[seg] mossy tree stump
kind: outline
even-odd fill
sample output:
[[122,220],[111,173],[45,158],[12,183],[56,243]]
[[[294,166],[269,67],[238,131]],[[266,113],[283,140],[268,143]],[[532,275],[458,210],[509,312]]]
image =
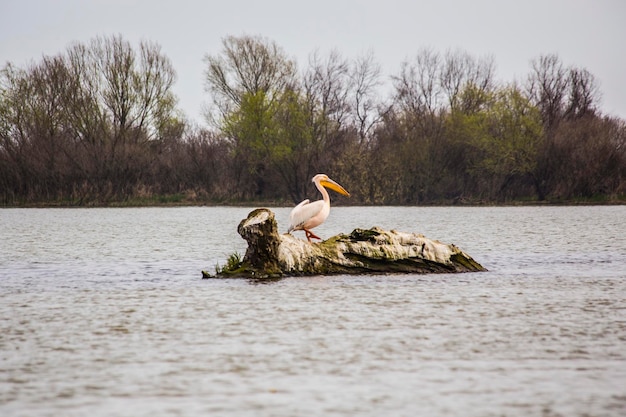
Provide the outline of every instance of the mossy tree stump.
[[280,242],[277,223],[275,219],[274,213],[266,209],[256,209],[249,214],[247,218],[241,221],[237,229],[239,234],[247,241],[248,245],[243,261],[247,265],[253,270],[263,275],[274,275],[282,273],[278,263],[279,256],[279,248]]
[[[384,230],[377,227],[369,229],[356,229],[348,235],[340,234],[319,243],[311,243],[288,234],[279,235],[274,213],[267,209],[256,209],[240,222],[237,232],[249,243],[243,260],[231,262],[225,267],[217,271],[216,277],[270,278],[274,277],[331,274],[406,273],[448,273],[485,271],[486,269],[453,244],[445,244],[418,234]],[[205,278],[211,277],[208,273],[202,272]]]

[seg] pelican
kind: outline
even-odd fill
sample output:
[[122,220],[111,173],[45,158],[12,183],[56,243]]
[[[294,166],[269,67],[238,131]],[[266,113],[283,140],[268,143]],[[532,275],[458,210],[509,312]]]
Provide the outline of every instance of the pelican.
[[318,226],[324,222],[328,216],[330,211],[330,197],[325,187],[329,188],[345,196],[351,195],[340,185],[331,179],[325,174],[318,174],[313,177],[312,181],[323,196],[323,200],[318,200],[311,203],[309,199],[306,199],[293,208],[289,217],[290,225],[287,233],[296,230],[303,230],[306,234],[307,240],[311,243],[311,238],[322,239],[309,230]]

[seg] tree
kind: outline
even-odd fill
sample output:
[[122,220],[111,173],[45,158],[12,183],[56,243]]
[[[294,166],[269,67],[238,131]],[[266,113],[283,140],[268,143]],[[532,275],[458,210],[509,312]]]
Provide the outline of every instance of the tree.
[[[439,75],[441,88],[444,92],[447,98],[450,110],[461,110],[465,112],[471,112],[476,110],[483,102],[484,95],[490,92],[493,88],[495,69],[495,65],[493,57],[474,58],[466,52],[461,51],[453,52],[448,51],[444,56]],[[472,86],[477,91],[481,93],[472,96],[477,101],[459,100],[460,93],[467,89],[468,86]]]
[[421,49],[412,62],[404,61],[401,65],[400,74],[391,77],[395,90],[395,98],[396,102],[404,112],[415,114],[435,116],[446,105],[442,102],[443,94],[439,81],[439,74],[441,63],[441,55],[429,49]]
[[118,35],[107,38],[98,37],[92,41],[89,52],[99,76],[99,93],[102,103],[110,115],[115,130],[116,138],[123,141],[127,139],[134,141],[158,139],[160,125],[167,123],[173,112],[176,101],[171,91],[176,75],[171,63],[161,52],[159,45],[148,42],[140,42],[138,54],[130,44]]
[[162,55],[157,44],[140,42],[139,55],[120,35],[107,38],[96,38],[90,44],[72,44],[65,53],[47,57],[25,69],[16,69],[9,63],[2,72],[2,87],[3,107],[0,125],[7,127],[1,132],[4,151],[22,171],[14,184],[20,184],[19,194],[31,198],[58,199],[72,195],[82,199],[90,190],[97,189],[96,194],[105,198],[129,195],[151,162],[149,143],[162,140],[173,132],[172,127],[178,119],[175,109],[175,98],[171,90],[176,75],[168,59]]
[[317,152],[313,126],[306,100],[301,95],[294,91],[290,91],[285,94],[275,115],[276,127],[275,136],[273,140],[272,157],[276,169],[286,187],[287,194],[294,203],[299,203],[306,194],[310,180],[315,173]]
[[568,119],[576,119],[595,114],[596,108],[600,93],[594,76],[588,70],[572,67],[569,71],[569,76],[568,80],[569,88],[569,92],[565,106],[564,113],[564,117]]
[[392,117],[384,119],[395,124],[393,131],[395,137],[397,157],[396,169],[407,203],[454,198],[460,196],[468,185],[467,164],[470,158],[466,128],[470,126],[467,122],[473,114],[482,110],[494,88],[493,80],[494,68],[493,59],[489,57],[477,59],[462,51],[440,54],[428,49],[421,49],[413,60],[404,62],[398,75],[393,77],[395,109]]
[[325,120],[329,121],[331,125],[324,125],[324,129],[334,126],[343,126],[348,116],[350,108],[348,103],[349,85],[349,62],[337,51],[333,49],[325,59],[316,50],[309,58],[309,64],[305,72],[303,81],[305,94],[311,111],[323,115]]
[[[543,138],[538,158],[537,172],[535,176],[537,194],[541,200],[545,199],[551,192],[556,191],[564,171],[571,167],[569,159],[572,155],[571,150],[579,146],[576,142],[582,140],[581,136],[575,134],[563,135],[564,131],[572,132],[572,121],[586,119],[589,124],[595,116],[596,103],[600,97],[594,77],[586,70],[574,67],[566,68],[556,54],[541,56],[531,62],[532,70],[527,83],[527,91],[532,103],[539,108],[542,116],[543,126]],[[561,190],[558,194],[564,194]],[[567,124],[561,127],[563,123]]]
[[531,61],[531,73],[528,80],[527,91],[532,102],[540,109],[544,125],[548,131],[552,130],[560,121],[562,117],[564,104],[567,92],[567,71],[563,66],[559,57],[555,54],[543,55]]
[[350,71],[350,90],[352,90],[352,110],[355,123],[361,143],[365,143],[370,137],[374,127],[381,122],[383,116],[390,108],[390,106],[384,106],[377,95],[377,91],[381,84],[381,66],[375,61],[373,52],[367,54],[356,58]]
[[[421,116],[435,116],[443,111],[453,111],[460,110],[466,112],[475,111],[482,105],[487,94],[494,90],[494,82],[495,66],[493,57],[476,58],[463,51],[448,51],[444,56],[429,49],[421,49],[412,61],[406,61],[402,64],[400,73],[392,78],[396,94],[396,101],[403,110]],[[461,101],[461,94],[467,91],[470,86],[478,93],[471,96],[466,95]]]
[[262,198],[270,189],[265,186],[272,172],[266,169],[273,164],[270,158],[274,155],[275,133],[276,129],[274,117],[280,106],[284,95],[293,90],[296,82],[296,66],[275,43],[259,37],[231,37],[224,38],[222,54],[214,56],[206,55],[207,68],[206,77],[207,89],[212,95],[214,106],[213,122],[217,123],[222,129],[231,146],[234,158],[233,173],[237,179],[237,191],[248,197]]
[[60,57],[45,57],[40,64],[33,64],[26,70],[19,70],[8,64],[3,73],[3,87],[4,107],[1,115],[3,120],[2,125],[6,127],[1,134],[6,154],[10,155],[19,173],[16,179],[19,193],[32,194],[39,194],[51,199],[55,198],[56,194],[64,184],[64,179],[71,167],[68,158],[70,147],[64,137],[64,126],[66,118],[66,97],[65,88],[70,82],[67,69]]
[[240,107],[245,97],[262,92],[270,103],[278,99],[286,89],[293,89],[296,73],[296,65],[276,43],[258,36],[243,36],[239,37],[229,36],[222,40],[223,49],[219,55],[206,55],[205,60],[207,65],[206,78],[206,89],[211,94],[214,104],[214,109],[219,113],[211,118],[219,123],[221,118]]
[[240,180],[237,189],[241,197],[246,198],[252,197],[259,198],[265,198],[267,178],[271,173],[267,168],[271,163],[273,144],[276,128],[274,120],[275,105],[268,101],[264,91],[260,90],[254,93],[247,93],[242,96],[239,108],[225,117],[222,130],[232,143],[233,155],[237,169],[237,176]]
[[492,196],[501,199],[506,198],[506,193],[513,184],[517,183],[518,187],[528,183],[532,184],[536,173],[537,159],[542,133],[540,113],[518,87],[514,86],[498,90],[486,111],[487,125],[487,134],[474,138],[476,145],[482,152],[482,156],[477,165],[480,170],[482,178],[492,179]]
[[338,51],[331,51],[325,59],[317,51],[309,57],[309,64],[303,75],[303,93],[312,136],[312,141],[310,151],[307,156],[306,180],[310,178],[318,172],[323,172],[329,170],[337,156],[344,149],[346,132],[348,126],[350,122],[350,113],[351,109],[349,101],[350,69],[348,60],[342,57]]

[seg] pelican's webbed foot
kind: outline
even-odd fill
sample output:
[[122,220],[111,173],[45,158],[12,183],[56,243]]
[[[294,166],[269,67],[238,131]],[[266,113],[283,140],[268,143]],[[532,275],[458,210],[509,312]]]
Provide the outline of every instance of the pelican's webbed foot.
[[312,238],[320,240],[322,239],[309,230],[304,229],[308,241],[311,242],[311,238]]

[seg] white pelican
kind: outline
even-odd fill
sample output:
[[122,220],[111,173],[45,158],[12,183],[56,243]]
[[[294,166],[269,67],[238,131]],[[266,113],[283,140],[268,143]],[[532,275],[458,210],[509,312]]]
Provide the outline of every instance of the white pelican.
[[311,238],[322,239],[309,230],[318,226],[324,222],[328,216],[330,211],[330,198],[325,186],[345,196],[351,196],[341,185],[330,179],[326,174],[318,174],[313,177],[312,181],[323,196],[323,200],[314,201],[312,204],[309,199],[306,199],[293,208],[289,217],[290,225],[287,233],[296,230],[301,230],[305,231],[308,241],[311,242]]

